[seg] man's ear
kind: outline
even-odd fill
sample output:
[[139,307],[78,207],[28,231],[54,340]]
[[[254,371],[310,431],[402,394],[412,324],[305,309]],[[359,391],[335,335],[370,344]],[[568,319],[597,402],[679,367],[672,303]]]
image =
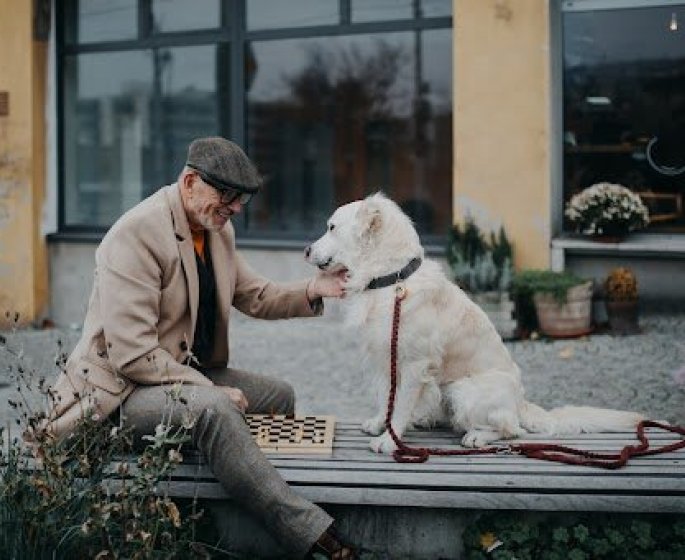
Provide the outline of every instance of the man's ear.
[[363,238],[368,238],[380,230],[382,222],[381,208],[372,197],[363,200],[357,212],[357,219],[360,226],[360,231]]
[[188,194],[192,191],[192,187],[193,177],[192,173],[183,172],[180,177],[180,184],[181,190]]

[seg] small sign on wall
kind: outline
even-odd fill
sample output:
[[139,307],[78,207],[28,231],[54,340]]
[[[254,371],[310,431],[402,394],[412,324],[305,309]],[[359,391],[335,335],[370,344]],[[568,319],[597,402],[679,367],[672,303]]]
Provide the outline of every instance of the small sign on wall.
[[9,92],[5,91],[0,91],[0,117],[9,115]]

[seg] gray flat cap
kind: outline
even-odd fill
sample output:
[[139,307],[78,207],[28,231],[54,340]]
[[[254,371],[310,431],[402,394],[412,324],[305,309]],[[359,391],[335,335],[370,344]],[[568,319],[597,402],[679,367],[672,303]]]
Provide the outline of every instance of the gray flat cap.
[[186,165],[197,171],[203,180],[219,190],[235,189],[242,192],[253,193],[257,192],[262,184],[262,180],[255,166],[238,145],[222,137],[207,137],[193,140],[189,147]]

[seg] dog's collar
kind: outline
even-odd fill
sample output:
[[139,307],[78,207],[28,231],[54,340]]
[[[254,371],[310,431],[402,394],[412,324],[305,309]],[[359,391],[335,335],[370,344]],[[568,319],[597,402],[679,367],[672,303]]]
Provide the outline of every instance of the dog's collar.
[[387,287],[396,284],[398,281],[405,280],[415,272],[420,266],[422,262],[422,258],[416,257],[411,260],[404,268],[394,273],[380,277],[375,278],[369,282],[365,289],[374,289]]

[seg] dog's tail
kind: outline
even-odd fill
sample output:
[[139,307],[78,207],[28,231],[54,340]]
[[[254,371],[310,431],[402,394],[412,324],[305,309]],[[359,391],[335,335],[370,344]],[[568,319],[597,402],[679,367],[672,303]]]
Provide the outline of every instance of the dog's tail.
[[570,435],[582,433],[611,432],[627,431],[635,428],[640,421],[645,419],[642,415],[632,412],[582,406],[565,406],[547,411],[534,403],[524,402],[521,412],[521,426],[530,432],[543,433],[549,435]]

